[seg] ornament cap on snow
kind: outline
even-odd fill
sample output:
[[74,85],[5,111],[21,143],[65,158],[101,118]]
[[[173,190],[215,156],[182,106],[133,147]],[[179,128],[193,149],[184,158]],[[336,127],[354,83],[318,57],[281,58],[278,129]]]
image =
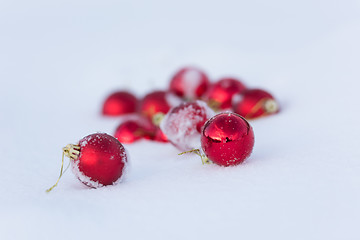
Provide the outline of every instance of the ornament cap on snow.
[[160,112],[156,114],[155,114],[152,119],[153,124],[156,126],[160,126],[161,123],[165,116],[165,114],[161,112]]
[[80,153],[80,147],[79,145],[69,144],[67,146],[63,148],[63,154],[67,157],[73,159],[77,159],[79,157]]
[[269,113],[269,114],[277,112],[279,109],[277,102],[273,99],[268,99],[266,102],[265,100],[264,107],[267,113]]

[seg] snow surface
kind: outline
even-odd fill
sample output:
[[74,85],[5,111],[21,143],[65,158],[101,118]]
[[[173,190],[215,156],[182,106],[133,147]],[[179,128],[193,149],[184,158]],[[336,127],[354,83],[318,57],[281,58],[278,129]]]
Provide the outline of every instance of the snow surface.
[[[0,141],[1,164],[0,185],[0,239],[283,239],[360,239],[360,150],[359,146],[360,32],[360,2],[355,0],[334,1],[316,0],[290,1],[281,0],[267,1],[164,1],[15,1],[0,1],[0,129],[2,137]],[[129,157],[130,169],[124,181],[115,186],[93,189],[86,188],[69,170],[50,194],[44,191],[54,184],[59,174],[62,147],[94,132],[113,132],[120,121],[116,118],[101,118],[100,113],[101,105],[107,94],[118,89],[132,89],[139,97],[151,90],[165,88],[172,74],[181,67],[191,64],[203,68],[213,80],[228,75],[241,77],[247,86],[266,88],[281,102],[281,114],[251,122],[255,133],[255,149],[247,162],[241,166],[225,168],[212,165],[203,166],[196,155],[177,155],[178,151],[171,145],[143,141],[126,147]]]

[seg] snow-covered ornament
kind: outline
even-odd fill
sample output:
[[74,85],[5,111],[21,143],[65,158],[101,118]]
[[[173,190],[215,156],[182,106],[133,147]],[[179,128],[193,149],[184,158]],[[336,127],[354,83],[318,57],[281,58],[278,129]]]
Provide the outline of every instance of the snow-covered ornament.
[[160,128],[167,137],[169,141],[181,151],[186,151],[201,147],[200,146],[200,136],[202,128],[205,122],[215,114],[213,110],[209,108],[205,102],[199,100],[191,102],[183,103],[173,108],[167,113],[163,119],[160,124]]
[[203,96],[203,95],[207,90],[210,84],[210,82],[207,76],[204,72],[199,69],[192,67],[187,67],[179,70],[173,77],[170,82],[169,90],[178,96],[183,98],[187,100],[194,100],[199,98]]
[[80,140],[77,145],[69,144],[63,148],[63,153],[62,164],[59,178],[55,184],[55,185],[48,189],[47,192],[51,191],[58,183],[63,174],[64,156],[70,157],[70,163],[73,171],[76,176],[81,182],[90,187],[95,188],[115,184],[123,176],[127,162],[127,157],[125,149],[121,143],[116,138],[104,133],[96,133],[87,136]]
[[216,110],[225,110],[231,108],[232,104],[232,98],[235,94],[240,93],[246,89],[245,85],[240,81],[238,79],[232,78],[223,78],[211,85],[209,89],[206,94],[205,98],[209,105],[211,107]]
[[234,112],[239,114],[247,119],[253,119],[273,114],[277,113],[279,110],[279,106],[277,102],[271,94],[263,90],[259,89],[244,90],[241,94],[234,95],[233,100],[233,108]]
[[113,93],[107,97],[103,105],[102,112],[103,115],[112,116],[117,116],[130,113],[133,113],[137,111],[138,104],[138,100],[137,99],[132,93],[125,91],[119,91]]
[[217,114],[206,122],[202,131],[201,138],[201,146],[205,156],[202,156],[202,159],[206,157],[214,163],[221,166],[230,166],[239,164],[249,157],[252,151],[254,144],[254,135],[253,130],[249,123],[244,118],[237,114],[229,112]]

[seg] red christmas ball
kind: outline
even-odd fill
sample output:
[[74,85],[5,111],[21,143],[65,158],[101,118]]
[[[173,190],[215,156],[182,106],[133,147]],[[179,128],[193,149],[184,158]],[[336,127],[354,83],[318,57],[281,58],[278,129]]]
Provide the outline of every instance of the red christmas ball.
[[81,182],[90,187],[96,188],[107,185],[111,185],[117,182],[123,175],[127,161],[127,158],[125,150],[123,146],[116,138],[104,133],[96,133],[87,136],[80,140],[77,145],[69,145],[64,148],[64,153],[71,158],[71,163],[73,172]]
[[119,125],[116,130],[114,136],[114,137],[122,143],[132,143],[143,138],[147,135],[149,130],[146,130],[144,126],[141,125],[138,121],[134,120],[127,120]]
[[196,68],[192,67],[187,67],[180,70],[175,74],[171,80],[170,85],[170,91],[179,96],[184,98],[188,100],[192,100],[200,98],[206,92],[208,88],[210,83],[208,78],[206,74],[202,71]]
[[206,100],[210,106],[214,109],[218,110],[222,110],[231,108],[231,103],[233,95],[240,93],[246,89],[245,85],[243,83],[236,79],[232,78],[223,78],[211,85],[207,93],[206,94]]
[[254,145],[254,135],[253,130],[249,123],[244,118],[237,114],[228,112],[229,113],[221,113],[216,115],[207,121],[204,126],[201,137],[201,143],[202,149],[206,156],[213,162],[222,166],[227,166],[236,165],[241,163],[250,156]]
[[122,143],[132,143],[141,139],[145,139],[154,141],[163,142],[168,142],[167,137],[163,133],[158,126],[155,126],[148,118],[137,116],[135,118],[127,120],[121,123],[117,128],[115,132],[114,137],[118,139]]
[[150,119],[152,119],[155,114],[160,113],[166,114],[170,109],[172,105],[172,101],[177,101],[175,96],[173,96],[167,92],[165,91],[155,91],[146,95],[143,99],[140,104],[140,110],[142,114]]
[[159,127],[156,127],[154,133],[151,137],[150,139],[154,141],[166,143],[166,142],[170,142],[169,141],[167,137]]
[[109,96],[108,96],[103,105],[103,107],[102,111],[103,115],[113,116],[117,116],[130,113],[133,113],[137,111],[138,103],[138,101],[136,97],[132,94],[126,91],[120,91],[114,93]]
[[205,102],[198,100],[196,101],[183,103],[171,109],[165,116],[160,125],[161,129],[168,138],[171,143],[181,151],[186,151],[194,149],[199,147],[200,143],[200,134],[203,126],[206,121],[215,114],[207,105]]
[[263,90],[259,89],[251,89],[243,91],[241,94],[233,96],[233,111],[248,119],[252,119],[261,117],[276,113],[279,111],[279,107],[276,101],[273,96],[269,93]]

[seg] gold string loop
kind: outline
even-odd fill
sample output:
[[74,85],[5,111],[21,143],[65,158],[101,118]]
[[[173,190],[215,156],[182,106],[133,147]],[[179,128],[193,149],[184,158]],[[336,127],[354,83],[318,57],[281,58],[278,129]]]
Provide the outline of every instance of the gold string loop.
[[189,153],[194,153],[200,157],[203,165],[206,164],[210,164],[212,163],[211,160],[208,159],[205,154],[201,154],[200,149],[193,149],[193,150],[182,152],[177,155],[181,155]]
[[[63,171],[64,161],[65,152],[63,150],[62,156],[62,160],[60,174],[58,179],[54,185],[45,191],[48,193],[54,188],[56,187],[59,181],[63,174],[68,168],[68,166],[65,170],[65,171]],[[70,165],[70,162],[69,163]]]
[[[57,181],[56,182],[52,187],[46,190],[47,194],[48,193],[56,187],[60,180],[62,176],[68,169],[70,165],[70,161],[78,158],[80,154],[80,146],[71,144],[68,144],[67,146],[63,148],[62,157],[62,161],[61,165],[60,174]],[[69,157],[70,160],[67,166],[64,171],[64,156]]]

